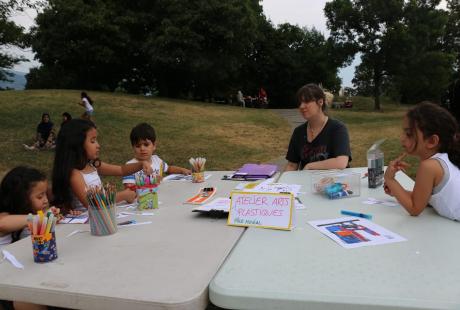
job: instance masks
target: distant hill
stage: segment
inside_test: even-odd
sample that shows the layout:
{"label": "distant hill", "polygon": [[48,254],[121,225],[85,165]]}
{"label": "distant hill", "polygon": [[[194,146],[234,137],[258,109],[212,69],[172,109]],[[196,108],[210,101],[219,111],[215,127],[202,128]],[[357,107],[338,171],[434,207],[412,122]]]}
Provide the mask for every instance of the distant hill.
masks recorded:
{"label": "distant hill", "polygon": [[27,74],[27,73],[10,70],[14,75],[9,78],[13,81],[12,82],[0,81],[0,88],[11,88],[17,90],[21,90],[25,89],[26,81],[25,75]]}

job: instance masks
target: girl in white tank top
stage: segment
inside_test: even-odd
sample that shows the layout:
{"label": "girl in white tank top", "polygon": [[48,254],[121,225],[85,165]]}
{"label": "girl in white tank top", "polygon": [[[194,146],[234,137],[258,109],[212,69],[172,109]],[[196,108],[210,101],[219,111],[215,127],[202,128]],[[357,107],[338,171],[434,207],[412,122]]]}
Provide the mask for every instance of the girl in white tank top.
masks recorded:
{"label": "girl in white tank top", "polygon": [[[94,186],[101,186],[102,183],[99,175],[123,176],[132,174],[142,169],[147,174],[152,174],[151,164],[148,162],[140,162],[121,166],[108,164],[99,160],[99,156],[100,146],[97,140],[97,130],[95,125],[91,121],[80,119],[76,119],[68,122],[61,130],[58,136],[55,154],[55,159],[53,169],[53,192],[56,204],[66,206],[70,211],[81,206],[87,209],[88,205],[86,197],[86,192],[89,187]],[[136,193],[128,189],[118,192],[115,200],[120,201],[125,200],[131,203],[135,198]]]}
{"label": "girl in white tank top", "polygon": [[[385,173],[385,191],[389,194],[394,196],[410,215],[418,215],[430,204],[440,215],[453,220],[460,220],[460,140],[458,124],[454,117],[446,110],[437,105],[427,102],[422,102],[407,112],[403,122],[403,132],[400,139],[405,152],[395,160],[390,162]],[[395,179],[395,174],[400,170],[405,170],[409,165],[402,160],[407,154],[416,156],[421,160],[417,172],[413,191],[406,191]]]}

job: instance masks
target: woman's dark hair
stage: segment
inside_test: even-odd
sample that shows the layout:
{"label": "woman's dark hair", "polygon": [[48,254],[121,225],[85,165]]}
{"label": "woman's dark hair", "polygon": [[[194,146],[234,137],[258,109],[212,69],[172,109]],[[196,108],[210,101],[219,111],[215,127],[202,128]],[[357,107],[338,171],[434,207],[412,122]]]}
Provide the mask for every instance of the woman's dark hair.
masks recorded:
{"label": "woman's dark hair", "polygon": [[323,100],[323,104],[322,104],[321,108],[323,112],[326,111],[327,107],[326,97],[324,92],[318,85],[311,83],[312,84],[307,84],[303,86],[298,90],[296,96],[299,107],[302,102],[309,102],[314,101],[318,104],[318,100]]}
{"label": "woman's dark hair", "polygon": [[44,112],[43,114],[42,112],[41,122],[44,122],[44,117],[47,116],[49,121],[51,121],[51,119],[49,113]]}
{"label": "woman's dark hair", "polygon": [[[73,119],[60,129],[56,142],[55,157],[53,166],[52,179],[52,188],[54,199],[54,204],[69,207],[72,200],[71,188],[70,187],[70,177],[73,169],[82,170],[87,165],[88,161],[84,145],[87,133],[92,128],[96,128],[95,124],[89,120],[79,119]],[[94,164],[98,166],[99,160],[96,160]]]}
{"label": "woman's dark hair", "polygon": [[81,96],[82,100],[84,98],[86,98],[91,105],[93,105],[93,100],[88,96],[86,92],[81,92]]}
{"label": "woman's dark hair", "polygon": [[34,212],[32,209],[31,203],[29,199],[29,195],[32,188],[37,182],[46,181],[46,175],[40,171],[34,168],[22,166],[18,166],[9,171],[5,176],[1,182],[0,189],[0,212],[6,212],[10,214],[26,214]]}
{"label": "woman's dark hair", "polygon": [[458,132],[459,128],[456,119],[445,109],[433,103],[425,101],[418,104],[408,111],[406,115],[409,123],[409,129],[417,142],[416,127],[422,132],[424,139],[431,137],[433,135],[437,135],[439,138],[439,147],[438,152],[443,153],[447,153],[450,161],[455,165],[460,168],[460,136]]}
{"label": "woman's dark hair", "polygon": [[65,117],[66,117],[66,121],[68,121],[72,120],[72,117],[70,113],[66,112],[62,113],[62,116]]}
{"label": "woman's dark hair", "polygon": [[131,130],[130,137],[131,144],[134,145],[140,141],[143,140],[150,140],[153,144],[156,140],[156,134],[154,128],[150,125],[146,123],[141,123],[137,125]]}

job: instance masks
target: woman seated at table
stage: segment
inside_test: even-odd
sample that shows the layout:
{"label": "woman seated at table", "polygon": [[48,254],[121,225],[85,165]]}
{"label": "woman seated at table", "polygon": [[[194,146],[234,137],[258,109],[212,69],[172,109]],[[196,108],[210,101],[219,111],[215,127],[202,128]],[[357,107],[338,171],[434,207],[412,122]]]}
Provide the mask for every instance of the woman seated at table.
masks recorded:
{"label": "woman seated at table", "polygon": [[305,123],[297,127],[292,134],[286,158],[288,161],[285,170],[290,171],[302,169],[343,169],[349,166],[351,159],[351,154],[349,142],[349,137],[347,129],[343,123],[337,120],[330,118],[326,113],[327,106],[324,92],[320,87],[314,84],[307,84],[299,89],[296,96],[299,104],[299,111],[306,121]]}

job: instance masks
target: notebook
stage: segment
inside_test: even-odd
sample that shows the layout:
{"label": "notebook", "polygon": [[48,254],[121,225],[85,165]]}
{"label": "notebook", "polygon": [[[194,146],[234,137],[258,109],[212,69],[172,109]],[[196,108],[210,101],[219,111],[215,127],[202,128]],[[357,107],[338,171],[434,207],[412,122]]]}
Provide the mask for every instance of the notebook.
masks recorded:
{"label": "notebook", "polygon": [[271,164],[254,164],[250,163],[244,165],[233,174],[232,179],[253,180],[270,178],[276,173],[278,168],[277,165]]}

